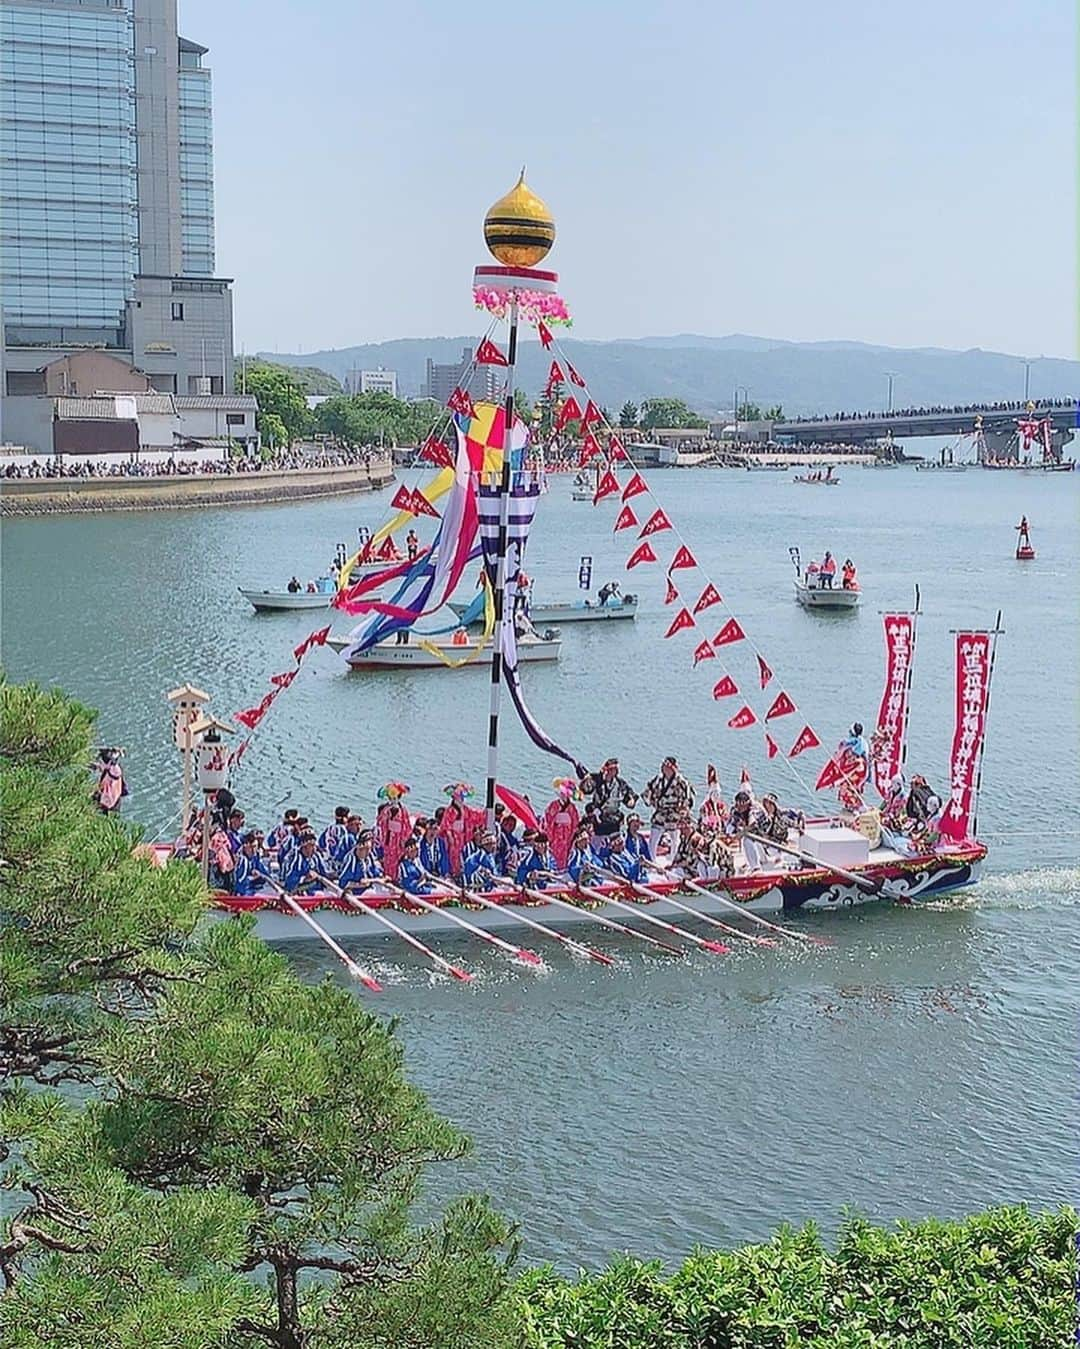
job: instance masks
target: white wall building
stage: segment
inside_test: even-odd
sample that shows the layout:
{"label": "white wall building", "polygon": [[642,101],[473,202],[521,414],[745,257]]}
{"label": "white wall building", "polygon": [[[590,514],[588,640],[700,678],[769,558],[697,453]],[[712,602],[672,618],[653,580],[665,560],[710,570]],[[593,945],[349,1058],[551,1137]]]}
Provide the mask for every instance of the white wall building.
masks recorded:
{"label": "white wall building", "polygon": [[387,393],[396,398],[397,394],[397,372],[380,368],[373,371],[365,370],[360,372],[360,385],[359,390],[360,394],[373,393]]}

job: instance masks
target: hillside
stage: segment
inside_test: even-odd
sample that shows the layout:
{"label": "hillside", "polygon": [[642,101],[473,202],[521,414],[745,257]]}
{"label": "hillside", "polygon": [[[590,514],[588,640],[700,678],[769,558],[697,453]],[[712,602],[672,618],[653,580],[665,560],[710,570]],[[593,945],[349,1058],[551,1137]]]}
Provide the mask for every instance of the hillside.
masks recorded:
{"label": "hillside", "polygon": [[[734,385],[747,386],[751,400],[764,406],[780,402],[789,415],[884,407],[889,373],[893,371],[895,407],[1016,398],[1024,391],[1023,357],[979,350],[901,349],[846,341],[801,343],[736,335],[717,338],[683,335],[605,342],[563,341],[567,354],[587,378],[595,398],[612,408],[654,396],[679,397],[704,414],[731,408]],[[420,393],[428,356],[438,362],[458,361],[462,348],[475,342],[472,336],[406,339],[296,355],[265,354],[273,361],[321,368],[341,379],[351,370],[384,367],[398,372],[400,390],[406,397]],[[1030,388],[1033,397],[1080,394],[1080,362],[1046,358],[1031,362]],[[545,381],[550,358],[536,342],[524,342],[519,350],[519,380],[530,395],[537,395]]]}

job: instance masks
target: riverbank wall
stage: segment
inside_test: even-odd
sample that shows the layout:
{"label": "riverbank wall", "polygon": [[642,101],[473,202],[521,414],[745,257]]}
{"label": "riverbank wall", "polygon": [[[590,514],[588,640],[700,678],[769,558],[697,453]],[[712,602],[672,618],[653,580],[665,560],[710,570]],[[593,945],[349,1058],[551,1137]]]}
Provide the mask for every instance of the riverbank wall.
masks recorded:
{"label": "riverbank wall", "polygon": [[199,474],[156,477],[0,479],[0,517],[19,517],[88,512],[186,509],[275,503],[378,490],[394,480],[394,469],[388,457],[368,464],[277,470],[232,474]]}

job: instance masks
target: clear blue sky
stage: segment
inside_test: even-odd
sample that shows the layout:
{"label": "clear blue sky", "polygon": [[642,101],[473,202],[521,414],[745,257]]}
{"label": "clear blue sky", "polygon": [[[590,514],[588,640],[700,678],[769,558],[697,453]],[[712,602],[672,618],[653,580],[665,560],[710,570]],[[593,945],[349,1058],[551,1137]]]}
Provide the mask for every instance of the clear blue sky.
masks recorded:
{"label": "clear blue sky", "polygon": [[286,351],[475,330],[470,291],[472,267],[484,260],[481,217],[527,162],[529,181],[555,213],[560,236],[551,256],[583,339],[684,332],[754,334],[800,340],[847,338],[903,346],[981,347],[1031,355],[1076,356],[1076,33],[1072,0],[666,0],[562,0],[506,5],[403,0],[180,0],[181,32],[209,46],[215,84],[218,272],[236,278],[237,345]]}

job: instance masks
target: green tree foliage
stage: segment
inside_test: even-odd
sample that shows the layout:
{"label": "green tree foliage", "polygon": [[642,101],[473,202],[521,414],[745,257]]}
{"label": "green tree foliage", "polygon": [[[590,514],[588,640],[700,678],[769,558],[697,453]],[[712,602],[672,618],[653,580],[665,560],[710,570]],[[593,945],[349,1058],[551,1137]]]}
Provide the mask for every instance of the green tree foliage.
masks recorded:
{"label": "green tree foliage", "polygon": [[834,1253],[828,1250],[811,1224],[801,1230],[781,1229],[771,1241],[728,1252],[698,1251],[670,1278],[659,1264],[625,1257],[599,1273],[570,1282],[548,1270],[533,1271],[519,1280],[518,1293],[530,1349],[628,1349],[662,1345],[666,1349],[788,1349],[970,1349],[974,1346],[1055,1349],[1070,1342],[1076,1320],[1073,1287],[1077,1214],[1071,1209],[1036,1216],[1019,1207],[996,1209],[956,1222],[901,1223],[892,1231],[852,1217],[844,1225]]}
{"label": "green tree foliage", "polygon": [[394,445],[420,445],[445,413],[445,409],[432,400],[406,402],[384,392],[372,392],[364,394],[335,397],[315,408],[315,422],[319,431],[333,435],[351,444],[368,445],[383,443]]}
{"label": "green tree foliage", "polygon": [[286,448],[290,442],[290,438],[283,422],[277,414],[270,412],[260,412],[256,417],[264,451],[268,453],[274,449]]}
{"label": "green tree foliage", "polygon": [[778,421],[783,420],[784,416],[783,406],[780,404],[776,404],[767,409],[764,415],[765,419],[771,421]]}
{"label": "green tree foliage", "polygon": [[264,440],[273,439],[277,446],[287,445],[309,433],[311,426],[311,415],[306,403],[304,387],[288,368],[258,361],[248,362],[244,373],[238,368],[235,375],[235,385],[238,390],[243,380],[248,392],[257,398],[259,406],[257,426]]}
{"label": "green tree foliage", "polygon": [[513,1234],[482,1199],[461,1199],[427,1228],[409,1220],[426,1163],[460,1158],[468,1143],[405,1079],[397,1037],[333,979],[307,986],[241,922],[206,923],[207,894],[193,864],[175,863],[162,871],[134,853],[135,831],[97,812],[90,799],[91,712],[57,694],[0,686],[0,747],[5,864],[0,871],[0,1076],[0,1173],[13,1197],[0,1224],[0,1342],[18,1349],[197,1349],[221,1345],[229,1349],[504,1344],[510,1332],[501,1310]]}
{"label": "green tree foliage", "polygon": [[516,413],[527,425],[531,425],[533,414],[533,406],[532,401],[523,389],[519,388],[514,390],[514,408]]}
{"label": "green tree foliage", "polygon": [[[342,392],[342,385],[334,375],[317,367],[291,364],[271,360],[265,357],[259,357],[245,363],[249,373],[253,366],[281,371],[288,375],[300,388],[305,395],[324,395],[331,396]],[[244,366],[237,366],[236,384],[239,389]]]}
{"label": "green tree foliage", "polygon": [[630,429],[635,428],[638,424],[638,410],[637,405],[630,401],[626,401],[623,405],[620,411],[619,418],[619,427],[626,429]]}
{"label": "green tree foliage", "polygon": [[762,419],[762,412],[760,406],[755,403],[745,402],[738,406],[736,415],[738,421],[753,422],[758,421]]}
{"label": "green tree foliage", "polygon": [[707,420],[694,413],[680,398],[652,398],[644,401],[641,406],[639,425],[646,430],[658,428],[685,429],[707,428]]}

